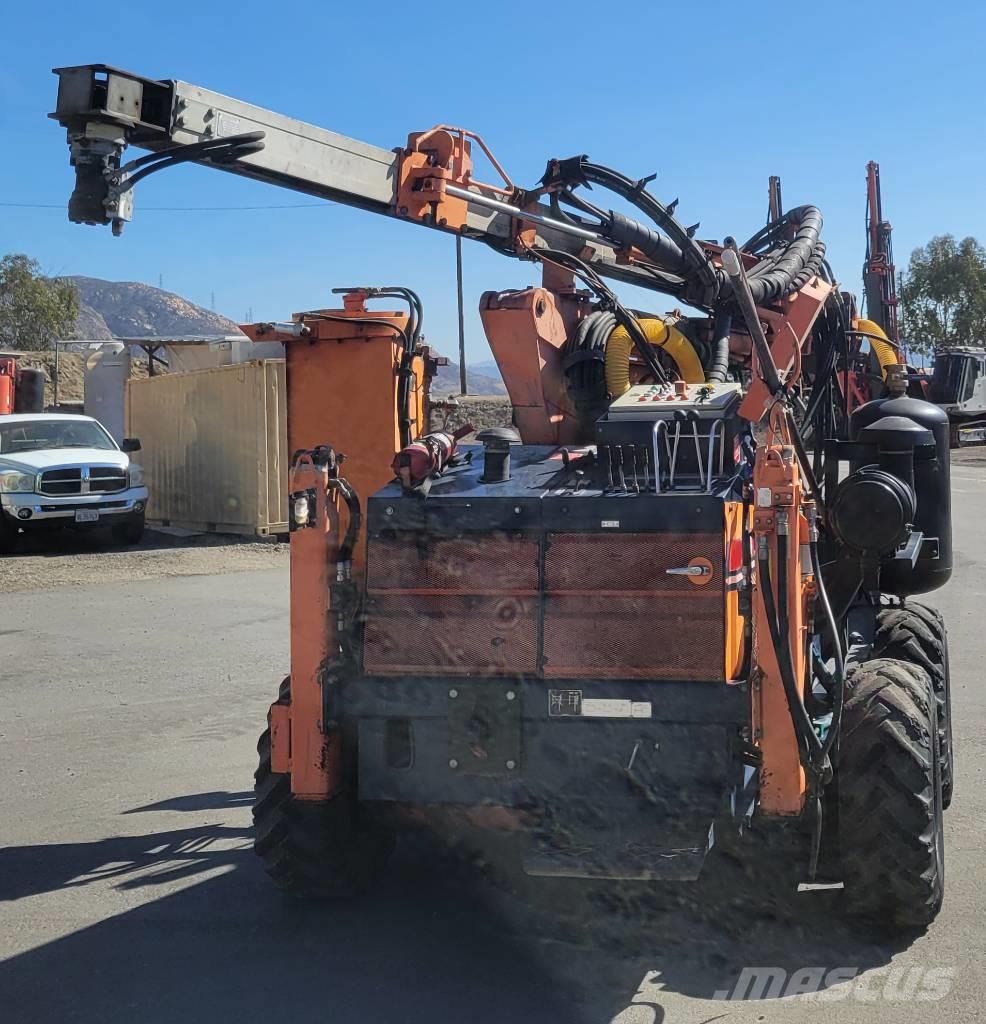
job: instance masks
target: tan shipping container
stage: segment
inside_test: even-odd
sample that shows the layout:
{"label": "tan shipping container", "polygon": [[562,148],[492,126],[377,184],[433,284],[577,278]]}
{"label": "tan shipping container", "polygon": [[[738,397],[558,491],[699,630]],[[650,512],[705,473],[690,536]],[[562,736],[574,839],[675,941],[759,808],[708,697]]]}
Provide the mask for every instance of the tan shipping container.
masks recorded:
{"label": "tan shipping container", "polygon": [[166,374],[127,382],[126,433],[141,440],[143,450],[135,457],[143,465],[149,491],[148,520],[156,524],[210,532],[262,535],[286,532],[288,459],[286,425],[285,360],[273,358],[187,373]]}

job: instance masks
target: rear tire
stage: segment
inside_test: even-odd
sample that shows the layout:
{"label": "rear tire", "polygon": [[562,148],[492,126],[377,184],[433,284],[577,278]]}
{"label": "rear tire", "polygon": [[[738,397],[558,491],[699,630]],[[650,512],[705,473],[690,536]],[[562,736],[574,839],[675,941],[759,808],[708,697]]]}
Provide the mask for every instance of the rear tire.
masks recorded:
{"label": "rear tire", "polygon": [[859,666],[848,678],[848,693],[843,713],[838,762],[839,828],[843,880],[852,915],[885,929],[908,930],[927,927],[941,908],[944,890],[944,851],[941,782],[935,698],[930,681],[922,669],[908,663],[889,659],[876,659]]}
{"label": "rear tire", "polygon": [[[324,802],[300,801],[291,794],[290,774],[274,773],[271,767],[271,738],[269,725],[258,741],[259,764],[255,776],[253,815],[255,832],[254,849],[277,887],[292,895],[321,898],[354,896],[363,893],[383,871],[393,847],[393,838],[388,832],[361,819],[351,793],[343,792]],[[278,703],[290,703],[290,683],[286,679],[281,685]]]}
{"label": "rear tire", "polygon": [[914,602],[898,603],[881,609],[877,616],[874,657],[895,659],[919,666],[930,678],[936,699],[941,769],[943,808],[950,807],[954,789],[954,753],[950,691],[950,677],[947,630],[941,613],[931,607]]}

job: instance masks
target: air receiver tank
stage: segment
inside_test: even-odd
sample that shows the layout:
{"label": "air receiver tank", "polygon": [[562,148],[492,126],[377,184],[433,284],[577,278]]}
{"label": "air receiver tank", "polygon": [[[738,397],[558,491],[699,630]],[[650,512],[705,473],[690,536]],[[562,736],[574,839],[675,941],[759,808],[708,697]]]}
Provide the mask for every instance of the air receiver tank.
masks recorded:
{"label": "air receiver tank", "polygon": [[[851,441],[864,440],[858,436],[868,426],[889,417],[903,417],[932,432],[937,456],[933,459],[915,457],[913,465],[913,485],[917,507],[913,526],[928,538],[937,538],[937,558],[929,557],[930,552],[927,544],[914,567],[896,562],[888,564],[881,574],[881,586],[889,592],[904,595],[930,592],[944,585],[950,578],[952,567],[952,534],[951,525],[949,421],[946,413],[939,407],[917,399],[897,396],[872,401],[856,409],[850,417],[849,436]],[[900,475],[891,453],[893,446],[883,443],[880,449],[886,449],[889,461],[885,456],[882,467]]]}

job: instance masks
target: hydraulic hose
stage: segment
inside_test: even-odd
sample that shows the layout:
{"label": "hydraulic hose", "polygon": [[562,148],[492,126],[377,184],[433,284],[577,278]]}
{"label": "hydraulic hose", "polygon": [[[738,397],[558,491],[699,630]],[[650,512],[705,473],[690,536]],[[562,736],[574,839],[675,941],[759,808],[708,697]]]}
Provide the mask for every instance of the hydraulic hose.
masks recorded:
{"label": "hydraulic hose", "polygon": [[[811,536],[809,544],[810,557],[818,594],[834,651],[835,665],[833,692],[832,719],[827,736],[818,755],[818,761],[823,761],[830,753],[836,741],[841,725],[841,719],[845,693],[845,665],[841,639],[839,635],[836,622],[826,590],[822,573],[815,536]],[[812,524],[812,534],[816,533]]]}
{"label": "hydraulic hose", "polygon": [[774,397],[781,392],[782,386],[774,360],[756,309],[756,305],[743,264],[734,242],[731,238],[726,238],[726,245],[721,254],[723,268],[731,283],[740,309],[752,339],[757,356],[759,372],[770,394]]}
{"label": "hydraulic hose", "polygon": [[901,360],[899,354],[879,324],[872,320],[860,318],[853,322],[854,331],[866,337],[879,362],[882,378],[886,380],[889,365],[900,364]]}
{"label": "hydraulic hose", "polygon": [[729,354],[729,342],[732,323],[732,313],[727,309],[720,307],[716,312],[713,323],[714,345],[714,352],[712,362],[706,377],[707,381],[719,383],[726,381],[728,372]]}
{"label": "hydraulic hose", "polygon": [[[690,341],[676,328],[658,319],[647,318],[638,321],[648,343],[667,352],[677,365],[682,378],[689,383],[704,383],[706,378],[700,359]],[[608,337],[605,352],[606,384],[609,395],[615,399],[630,389],[630,367],[629,358],[634,342],[626,328],[620,325]]]}
{"label": "hydraulic hose", "polygon": [[762,592],[768,626],[795,732],[801,742],[802,764],[807,768],[813,768],[814,757],[822,750],[822,744],[817,735],[798,691],[791,658],[788,615],[787,610],[787,535],[777,534],[777,558],[781,569],[778,580],[778,600],[775,606],[768,556],[758,558]]}
{"label": "hydraulic hose", "polygon": [[824,244],[820,239],[822,216],[818,208],[810,205],[796,208],[786,213],[784,217],[763,229],[742,247],[742,251],[753,252],[765,241],[780,236],[780,228],[796,224],[797,230],[793,239],[777,252],[769,254],[750,270],[748,277],[750,292],[756,305],[770,303],[794,291],[821,270],[825,256]]}
{"label": "hydraulic hose", "polygon": [[[614,192],[639,209],[661,229],[667,233],[668,239],[657,244],[659,252],[664,253],[683,274],[699,283],[704,293],[700,298],[706,305],[711,305],[719,291],[720,281],[706,252],[673,216],[670,211],[643,187],[645,182],[631,179],[607,167],[582,159],[579,169],[584,181],[597,184]],[[620,215],[612,215],[618,222],[615,230],[635,231],[620,221]],[[646,236],[641,234],[640,239],[646,241]],[[668,242],[676,248],[670,249]]]}

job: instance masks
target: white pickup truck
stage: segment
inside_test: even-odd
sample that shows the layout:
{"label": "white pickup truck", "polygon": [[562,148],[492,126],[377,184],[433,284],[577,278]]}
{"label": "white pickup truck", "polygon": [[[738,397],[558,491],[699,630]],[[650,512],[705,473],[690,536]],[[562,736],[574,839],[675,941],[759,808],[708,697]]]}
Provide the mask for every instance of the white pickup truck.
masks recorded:
{"label": "white pickup truck", "polygon": [[116,543],[137,544],[141,539],[148,496],[141,467],[130,461],[129,454],[140,449],[139,441],[128,438],[119,446],[97,420],[82,415],[53,414],[0,414],[0,550],[13,548],[20,533],[66,528],[81,529],[109,527]]}

